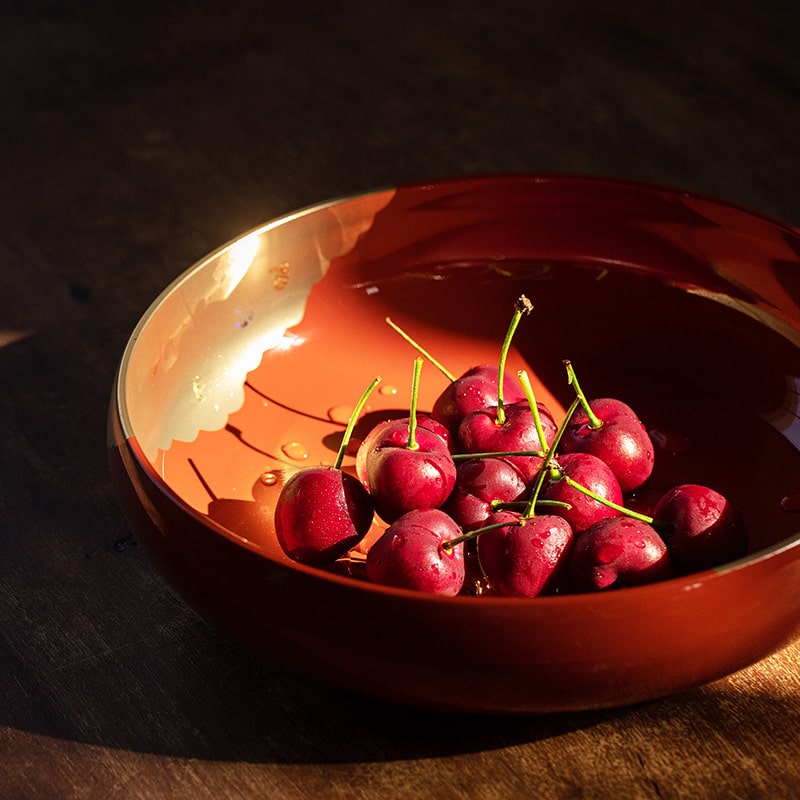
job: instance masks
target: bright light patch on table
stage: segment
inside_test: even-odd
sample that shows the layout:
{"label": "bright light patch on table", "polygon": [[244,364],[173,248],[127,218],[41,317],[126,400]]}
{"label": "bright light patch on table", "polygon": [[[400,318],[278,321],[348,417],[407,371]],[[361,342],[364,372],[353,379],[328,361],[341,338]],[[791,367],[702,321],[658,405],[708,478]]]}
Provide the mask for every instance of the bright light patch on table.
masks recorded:
{"label": "bright light patch on table", "polygon": [[34,333],[30,330],[0,330],[0,348],[4,347],[29,337]]}

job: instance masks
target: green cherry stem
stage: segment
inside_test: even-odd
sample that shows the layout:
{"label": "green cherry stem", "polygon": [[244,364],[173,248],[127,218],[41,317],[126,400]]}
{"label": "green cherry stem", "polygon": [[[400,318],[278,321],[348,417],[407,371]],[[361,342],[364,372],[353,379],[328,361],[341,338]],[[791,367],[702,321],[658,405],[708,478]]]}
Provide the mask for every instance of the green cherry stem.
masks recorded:
{"label": "green cherry stem", "polygon": [[417,421],[416,417],[420,376],[423,362],[423,358],[419,356],[414,359],[414,366],[409,416],[408,439],[407,449],[416,450],[419,446],[416,440],[416,435]]}
{"label": "green cherry stem", "polygon": [[552,461],[564,432],[570,420],[576,411],[580,404],[580,400],[576,397],[568,409],[562,422],[558,429],[548,452],[540,468],[533,491],[531,493],[527,507],[523,512],[522,516],[526,519],[532,517],[535,512],[535,505]]}
{"label": "green cherry stem", "polygon": [[523,314],[528,314],[534,309],[531,301],[524,295],[520,295],[514,306],[514,312],[502,346],[498,368],[498,374],[497,395],[498,399],[497,406],[496,422],[499,427],[505,424],[504,397],[503,385],[506,361],[513,337]]}
{"label": "green cherry stem", "polygon": [[456,380],[455,375],[451,372],[440,362],[426,350],[415,340],[387,316],[384,321],[426,359],[432,364],[451,382]]}
{"label": "green cherry stem", "polygon": [[573,387],[582,407],[588,418],[590,427],[594,429],[602,427],[603,423],[601,419],[596,416],[590,406],[581,388],[573,367],[569,360],[564,360],[563,363],[567,371],[568,381]]}
{"label": "green cherry stem", "polygon": [[519,450],[517,451],[498,451],[459,453],[453,453],[451,457],[456,462],[490,457],[499,458],[510,456],[523,456],[545,458],[546,451],[530,450]]}
{"label": "green cherry stem", "polygon": [[530,379],[526,370],[519,370],[517,374],[530,407],[539,440],[542,450],[546,452],[548,450],[537,402],[535,396]]}
{"label": "green cherry stem", "polygon": [[364,392],[350,415],[336,458],[333,465],[333,469],[341,469],[346,450],[358,419],[368,399],[381,380],[381,376],[377,376],[371,383]]}
{"label": "green cherry stem", "polygon": [[562,473],[559,479],[563,479],[568,485],[602,504],[620,512],[624,515],[629,516],[652,525],[657,521],[652,517],[622,506],[599,495],[573,479],[569,476]]}

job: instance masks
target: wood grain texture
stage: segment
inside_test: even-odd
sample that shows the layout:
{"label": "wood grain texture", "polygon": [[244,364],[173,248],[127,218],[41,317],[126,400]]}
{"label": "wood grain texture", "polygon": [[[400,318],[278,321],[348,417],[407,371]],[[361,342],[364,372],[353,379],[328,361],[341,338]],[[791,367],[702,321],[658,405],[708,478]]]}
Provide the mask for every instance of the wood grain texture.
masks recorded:
{"label": "wood grain texture", "polygon": [[719,15],[695,3],[649,4],[420,2],[335,4],[314,13],[306,4],[127,2],[12,0],[0,8],[0,177],[0,791],[1,798],[503,798],[800,798],[800,642],[723,681],[668,699],[620,710],[530,718],[483,718],[431,714],[344,695],[265,662],[204,625],[167,587],[130,537],[112,495],[105,460],[105,414],[117,360],[138,317],[168,282],[206,252],[262,221],[322,199],[402,181],[445,175],[497,171],[585,172],[647,180],[712,194],[800,226],[800,62],[796,55],[797,10],[782,19],[766,4],[732,3]]}

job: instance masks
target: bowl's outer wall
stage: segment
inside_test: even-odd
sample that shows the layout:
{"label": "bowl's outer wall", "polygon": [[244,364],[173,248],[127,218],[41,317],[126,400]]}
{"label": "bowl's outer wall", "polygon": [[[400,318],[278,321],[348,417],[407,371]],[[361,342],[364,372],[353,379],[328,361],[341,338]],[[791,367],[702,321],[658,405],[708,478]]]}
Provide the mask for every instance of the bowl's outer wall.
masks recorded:
{"label": "bowl's outer wall", "polygon": [[[489,598],[442,599],[389,590],[287,563],[215,523],[164,484],[153,464],[151,445],[143,446],[131,425],[123,373],[108,414],[111,474],[128,523],[166,577],[203,616],[263,654],[344,688],[426,707],[493,712],[544,712],[615,706],[661,696],[720,677],[757,660],[791,639],[800,629],[800,541],[790,539],[760,557],[733,568],[602,595],[550,597],[524,601]],[[392,217],[380,217],[389,195],[363,205],[368,223],[350,221],[362,233],[350,239],[340,262],[350,276],[386,268],[385,253],[400,252],[411,266],[452,255],[452,238],[477,261],[495,256],[501,246],[508,265],[530,250],[530,230],[522,237],[519,224],[505,225],[505,215],[538,209],[544,219],[533,234],[543,259],[565,257],[564,240],[570,241],[567,260],[590,262],[613,250],[616,259],[607,266],[647,274],[649,257],[672,265],[671,285],[694,292],[723,295],[730,304],[747,306],[747,316],[777,332],[797,366],[797,332],[800,328],[797,238],[780,226],[709,200],[624,183],[506,177],[416,186],[398,190],[388,207],[415,220],[413,234],[425,245],[403,249],[410,224],[392,226]],[[638,220],[632,236],[620,244],[608,219],[615,215]],[[573,237],[558,213],[565,208],[592,221]],[[661,232],[689,228],[689,244],[673,245]],[[793,444],[779,450],[788,470],[798,462]],[[446,230],[423,230],[432,215]],[[749,404],[751,390],[743,382],[740,401]],[[712,270],[707,253],[716,253]],[[488,203],[492,224],[484,220]],[[148,391],[140,380],[136,391]]]}

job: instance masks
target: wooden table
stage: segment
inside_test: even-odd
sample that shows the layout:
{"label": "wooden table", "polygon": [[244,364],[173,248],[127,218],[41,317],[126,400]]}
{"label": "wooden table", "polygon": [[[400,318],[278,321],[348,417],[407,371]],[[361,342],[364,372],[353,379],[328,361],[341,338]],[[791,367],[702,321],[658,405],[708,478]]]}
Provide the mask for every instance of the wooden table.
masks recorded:
{"label": "wooden table", "polygon": [[731,3],[718,15],[695,3],[656,4],[419,2],[334,4],[320,13],[310,3],[192,2],[5,2],[0,12],[1,160],[0,235],[0,798],[660,798],[800,798],[800,641],[726,679],[673,698],[625,709],[544,717],[476,718],[424,713],[341,694],[259,659],[201,622],[168,588],[129,535],[112,494],[106,466],[105,415],[116,363],[138,317],[167,282],[208,251],[255,224],[318,200],[406,180],[481,171],[584,172],[653,181],[711,194],[800,225],[800,63],[795,36],[800,13],[775,18],[769,4]]}

